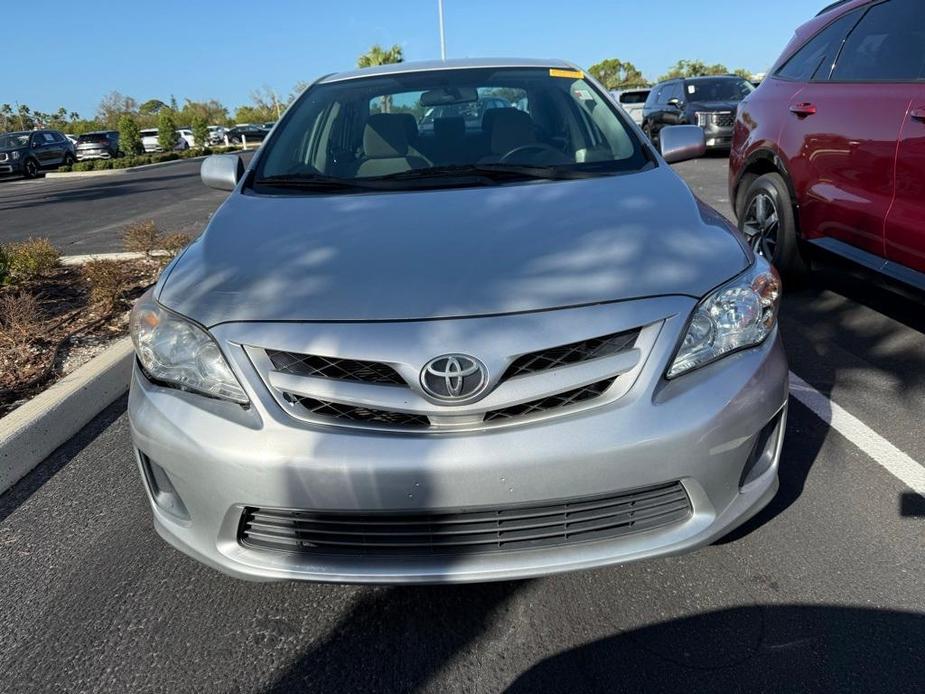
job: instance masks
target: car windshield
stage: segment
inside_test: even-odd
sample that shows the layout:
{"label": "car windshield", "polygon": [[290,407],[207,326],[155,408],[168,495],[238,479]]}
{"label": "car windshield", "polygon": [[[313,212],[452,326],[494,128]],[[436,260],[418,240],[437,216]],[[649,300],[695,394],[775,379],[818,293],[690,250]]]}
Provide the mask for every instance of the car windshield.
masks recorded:
{"label": "car windshield", "polygon": [[157,129],[144,129],[139,132],[142,137],[155,137],[159,134]]}
{"label": "car windshield", "polygon": [[29,133],[9,133],[7,134],[0,134],[0,148],[15,148],[27,146],[29,141]]}
{"label": "car windshield", "polygon": [[723,78],[704,78],[700,79],[688,80],[685,85],[689,101],[707,102],[714,101],[740,101],[755,89],[749,82],[743,79]]}
{"label": "car windshield", "polygon": [[333,189],[340,182],[358,185],[374,180],[399,180],[407,187],[462,184],[452,177],[477,177],[476,183],[497,183],[498,176],[529,178],[585,177],[638,170],[653,163],[631,129],[603,95],[576,70],[525,68],[470,68],[413,72],[350,79],[313,86],[288,112],[265,148],[255,170],[256,183],[296,186],[298,180],[313,181]]}

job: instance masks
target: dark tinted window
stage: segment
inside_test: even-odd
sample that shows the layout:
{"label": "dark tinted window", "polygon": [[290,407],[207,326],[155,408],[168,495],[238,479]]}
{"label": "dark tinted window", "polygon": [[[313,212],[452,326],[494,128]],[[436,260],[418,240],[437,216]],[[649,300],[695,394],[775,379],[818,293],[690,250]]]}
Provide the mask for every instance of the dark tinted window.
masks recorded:
{"label": "dark tinted window", "polygon": [[684,100],[684,90],[681,82],[676,82],[667,86],[665,99],[666,103],[672,99],[676,99],[683,102]]}
{"label": "dark tinted window", "polygon": [[815,79],[827,79],[829,72],[847,33],[855,24],[863,10],[855,10],[838,19],[820,32],[799,50],[777,71],[776,76],[786,79],[798,81],[809,81]]}
{"label": "dark tinted window", "polygon": [[831,77],[833,81],[899,81],[925,79],[925,2],[921,0],[891,0],[872,7],[864,16],[848,37]]}
{"label": "dark tinted window", "polygon": [[645,103],[648,95],[648,91],[634,91],[632,92],[625,92],[620,95],[619,100],[621,104],[640,104]]}

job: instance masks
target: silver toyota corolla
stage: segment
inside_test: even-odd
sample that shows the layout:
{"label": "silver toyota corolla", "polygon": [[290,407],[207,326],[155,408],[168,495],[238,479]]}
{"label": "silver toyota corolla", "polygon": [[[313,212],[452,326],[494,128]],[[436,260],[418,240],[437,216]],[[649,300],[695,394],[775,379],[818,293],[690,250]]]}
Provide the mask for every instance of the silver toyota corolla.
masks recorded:
{"label": "silver toyota corolla", "polygon": [[529,577],[687,551],[714,541],[757,512],[774,496],[786,413],[789,374],[777,327],[779,277],[720,215],[699,201],[667,164],[704,152],[703,131],[689,125],[663,129],[661,157],[595,81],[571,64],[527,59],[394,65],[319,78],[291,107],[246,169],[236,156],[211,157],[202,164],[205,183],[232,191],[198,240],[173,262],[134,309],[131,325],[137,355],[129,406],[133,442],[159,534],[182,551],[231,575],[257,580],[300,579],[345,582],[463,582]]}

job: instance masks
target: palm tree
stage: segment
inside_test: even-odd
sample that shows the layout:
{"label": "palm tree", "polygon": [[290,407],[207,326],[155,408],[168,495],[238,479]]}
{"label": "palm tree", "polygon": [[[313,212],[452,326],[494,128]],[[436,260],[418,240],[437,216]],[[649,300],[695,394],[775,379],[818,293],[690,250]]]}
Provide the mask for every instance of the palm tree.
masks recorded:
{"label": "palm tree", "polygon": [[[388,49],[384,49],[380,44],[374,44],[368,51],[360,56],[357,61],[357,66],[361,68],[400,63],[404,61],[403,51],[400,45],[396,44]],[[382,111],[386,113],[390,112],[391,108],[391,95],[382,95]]]}
{"label": "palm tree", "polygon": [[368,51],[360,56],[357,61],[357,66],[360,68],[399,63],[404,62],[403,51],[400,45],[396,44],[388,49],[384,49],[380,44],[374,44]]}

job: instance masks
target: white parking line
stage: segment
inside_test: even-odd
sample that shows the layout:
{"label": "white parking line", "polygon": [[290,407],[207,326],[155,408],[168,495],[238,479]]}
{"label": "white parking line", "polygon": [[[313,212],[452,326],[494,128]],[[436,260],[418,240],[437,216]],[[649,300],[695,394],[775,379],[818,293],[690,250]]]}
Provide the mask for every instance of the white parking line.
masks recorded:
{"label": "white parking line", "polygon": [[829,426],[838,432],[894,476],[921,496],[925,497],[925,467],[896,447],[857,418],[819,392],[794,373],[790,371],[790,391],[793,396],[812,411]]}

